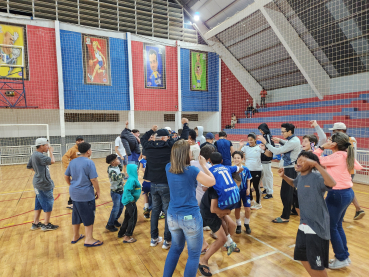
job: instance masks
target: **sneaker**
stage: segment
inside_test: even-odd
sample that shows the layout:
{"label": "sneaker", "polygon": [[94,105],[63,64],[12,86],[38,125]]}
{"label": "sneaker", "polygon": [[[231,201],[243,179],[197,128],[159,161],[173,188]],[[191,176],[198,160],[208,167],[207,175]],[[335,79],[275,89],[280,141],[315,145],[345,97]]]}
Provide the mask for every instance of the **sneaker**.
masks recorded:
{"label": "sneaker", "polygon": [[251,201],[251,206],[254,206],[256,203],[256,201],[254,200]]}
{"label": "sneaker", "polygon": [[106,229],[110,231],[111,232],[115,232],[119,230],[113,225],[106,225]]}
{"label": "sneaker", "polygon": [[115,221],[114,224],[115,227],[121,227],[121,224],[117,221]]}
{"label": "sneaker", "polygon": [[162,246],[162,249],[169,249],[170,248],[172,243],[171,242],[167,242],[165,239]]}
{"label": "sneaker", "polygon": [[49,222],[47,225],[42,224],[41,230],[44,231],[52,231],[58,229],[59,227],[58,225],[54,225]]}
{"label": "sneaker", "polygon": [[361,210],[357,211],[356,212],[354,218],[354,220],[358,220],[364,217],[365,215],[365,211]]}
{"label": "sneaker", "polygon": [[159,219],[165,219],[165,213],[162,212],[159,216]]}
{"label": "sneaker", "polygon": [[91,82],[93,81],[93,79],[92,75],[88,74],[88,76]]}
{"label": "sneaker", "polygon": [[41,228],[42,228],[43,224],[40,222],[36,223],[38,224],[32,223],[31,230],[34,231],[32,230],[37,230]]}
{"label": "sneaker", "polygon": [[[351,264],[351,259],[349,257],[345,260],[350,264]],[[329,263],[333,263],[335,260],[336,259],[331,259],[330,258]]]}
{"label": "sneaker", "polygon": [[262,194],[267,194],[267,192],[265,188],[264,191],[263,190]]}
{"label": "sneaker", "polygon": [[217,235],[211,231],[210,235],[213,239],[217,240],[215,239],[218,239]]}
{"label": "sneaker", "polygon": [[159,236],[157,239],[151,239],[151,241],[150,246],[153,247],[158,246],[156,245],[162,241],[162,237]]}
{"label": "sneaker", "polygon": [[251,210],[255,210],[263,208],[262,207],[262,205],[261,204],[257,204],[257,203],[251,207]]}
{"label": "sneaker", "polygon": [[241,226],[239,226],[241,225],[237,226],[236,230],[236,234],[241,234]]}
{"label": "sneaker", "polygon": [[338,269],[349,266],[350,265],[347,259],[343,261],[339,261],[336,257],[332,262],[329,263],[329,268],[332,269]]}
{"label": "sneaker", "polygon": [[204,228],[203,226],[203,231],[211,231],[210,227],[209,226],[205,226]]}
{"label": "sneaker", "polygon": [[246,228],[246,232],[247,234],[251,234],[251,227],[250,229],[249,224],[244,224],[245,228]]}
{"label": "sneaker", "polygon": [[229,257],[230,253],[231,255],[232,253],[237,246],[238,245],[234,242],[232,242],[228,248],[227,246],[227,254]]}
{"label": "sneaker", "polygon": [[144,217],[148,219],[150,218],[150,214],[144,214]]}
{"label": "sneaker", "polygon": [[147,208],[142,209],[144,210],[143,214],[146,215],[150,214],[150,210]]}
{"label": "sneaker", "polygon": [[265,194],[267,195],[262,198],[266,199],[270,199],[273,198],[272,194]]}

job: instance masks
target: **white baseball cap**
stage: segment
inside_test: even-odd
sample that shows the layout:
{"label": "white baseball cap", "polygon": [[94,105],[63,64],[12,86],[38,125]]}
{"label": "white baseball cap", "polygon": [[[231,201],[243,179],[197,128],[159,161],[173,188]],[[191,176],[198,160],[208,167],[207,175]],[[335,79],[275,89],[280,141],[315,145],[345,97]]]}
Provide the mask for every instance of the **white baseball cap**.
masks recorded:
{"label": "white baseball cap", "polygon": [[329,130],[346,130],[347,128],[345,124],[341,122],[336,122],[338,123],[334,123],[333,128],[329,128]]}
{"label": "white baseball cap", "polygon": [[165,127],[165,129],[166,129],[170,132],[171,132],[171,128],[169,127]]}
{"label": "white baseball cap", "polygon": [[47,139],[45,138],[40,138],[36,139],[36,146],[39,146],[44,145],[49,143]]}

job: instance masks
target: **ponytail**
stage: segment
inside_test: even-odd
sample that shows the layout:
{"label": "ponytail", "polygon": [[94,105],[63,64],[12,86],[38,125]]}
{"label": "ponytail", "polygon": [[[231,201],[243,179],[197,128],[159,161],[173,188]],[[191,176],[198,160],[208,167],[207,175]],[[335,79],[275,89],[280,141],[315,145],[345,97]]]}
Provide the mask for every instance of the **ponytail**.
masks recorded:
{"label": "ponytail", "polygon": [[350,143],[350,139],[348,135],[344,133],[340,132],[339,132],[332,134],[332,142],[335,142],[337,145],[337,149],[340,151],[346,151],[347,153],[347,158],[346,160],[347,168],[349,172],[354,169],[355,156],[354,149],[353,145]]}
{"label": "ponytail", "polygon": [[347,158],[346,163],[347,161],[347,167],[349,172],[353,170],[354,168],[355,157],[354,148],[351,144],[347,149]]}

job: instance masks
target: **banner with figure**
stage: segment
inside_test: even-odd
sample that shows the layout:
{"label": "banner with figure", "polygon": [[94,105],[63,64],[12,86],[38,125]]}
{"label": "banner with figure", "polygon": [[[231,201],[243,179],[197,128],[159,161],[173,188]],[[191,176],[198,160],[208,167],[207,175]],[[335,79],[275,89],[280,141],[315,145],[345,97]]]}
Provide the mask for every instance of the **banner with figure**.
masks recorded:
{"label": "banner with figure", "polygon": [[88,35],[82,35],[83,58],[84,72],[84,80],[85,84],[102,85],[107,85],[111,86],[110,58],[109,55],[109,38],[92,36]]}
{"label": "banner with figure", "polygon": [[26,26],[22,25],[8,24],[0,22],[0,78],[18,79],[22,79],[23,74],[24,79],[28,81],[28,62],[27,49]]}
{"label": "banner with figure", "polygon": [[166,89],[166,78],[165,57],[166,59],[165,52],[165,46],[156,45],[144,44],[144,58],[145,88],[149,88]]}
{"label": "banner with figure", "polygon": [[191,81],[190,86],[192,91],[207,91],[208,89],[207,63],[208,63],[208,52],[190,51],[191,73]]}

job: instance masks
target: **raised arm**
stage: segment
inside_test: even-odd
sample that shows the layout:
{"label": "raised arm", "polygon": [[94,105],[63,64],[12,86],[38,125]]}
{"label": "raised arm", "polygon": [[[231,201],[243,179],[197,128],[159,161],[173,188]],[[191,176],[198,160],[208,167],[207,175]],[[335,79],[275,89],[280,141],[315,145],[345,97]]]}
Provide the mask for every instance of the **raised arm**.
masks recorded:
{"label": "raised arm", "polygon": [[188,140],[189,132],[190,129],[189,128],[188,123],[189,125],[189,120],[186,118],[182,118],[181,123],[183,124],[183,128],[182,133],[179,139],[181,139]]}
{"label": "raised arm", "polygon": [[146,146],[151,136],[152,135],[157,131],[158,127],[157,125],[153,125],[152,129],[151,129],[144,134],[141,138],[141,144],[143,148],[146,148]]}
{"label": "raised arm", "polygon": [[269,151],[270,151],[274,154],[278,155],[279,154],[283,154],[293,150],[298,146],[300,142],[296,140],[297,141],[289,141],[289,143],[287,144],[285,144],[278,148],[274,147],[266,141],[264,137],[260,135],[256,138],[259,140],[267,147]]}
{"label": "raised arm", "polygon": [[294,187],[293,181],[295,181],[284,174],[284,168],[279,168],[278,172],[279,176],[285,180],[290,186]]}
{"label": "raised arm", "polygon": [[320,146],[324,144],[325,142],[326,144],[327,138],[325,132],[323,130],[318,124],[316,120],[312,120],[311,122],[310,120],[311,126],[312,127],[313,127],[317,133],[319,138],[318,145],[316,146]]}

